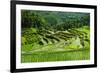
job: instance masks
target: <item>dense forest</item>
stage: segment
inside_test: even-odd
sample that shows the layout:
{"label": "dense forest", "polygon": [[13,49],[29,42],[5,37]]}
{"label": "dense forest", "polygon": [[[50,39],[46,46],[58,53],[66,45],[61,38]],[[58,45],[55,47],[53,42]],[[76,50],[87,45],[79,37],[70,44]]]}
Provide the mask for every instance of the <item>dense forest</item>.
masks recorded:
{"label": "dense forest", "polygon": [[[90,41],[90,33],[89,35],[90,27],[90,14],[88,13],[70,12],[47,11],[43,11],[27,10],[21,10],[21,33],[22,55],[22,62],[37,62],[50,61],[54,61],[71,60],[80,60],[89,59],[89,51],[90,45],[89,47]],[[71,55],[73,54],[78,57],[77,58]],[[64,57],[62,56],[63,54],[64,56]],[[82,50],[84,49],[85,51]],[[83,54],[84,53],[86,54]]]}
{"label": "dense forest", "polygon": [[67,12],[57,12],[43,11],[35,11],[29,10],[31,11],[27,10],[22,10],[22,28],[27,27],[25,28],[29,27],[33,27],[36,28],[40,30],[45,29],[47,29],[55,31],[65,30],[71,28],[73,28],[78,27],[76,28],[86,25],[90,26],[89,25],[89,21],[90,23],[89,19],[90,19],[89,13],[77,13],[73,12],[75,13],[69,12],[65,13]]}

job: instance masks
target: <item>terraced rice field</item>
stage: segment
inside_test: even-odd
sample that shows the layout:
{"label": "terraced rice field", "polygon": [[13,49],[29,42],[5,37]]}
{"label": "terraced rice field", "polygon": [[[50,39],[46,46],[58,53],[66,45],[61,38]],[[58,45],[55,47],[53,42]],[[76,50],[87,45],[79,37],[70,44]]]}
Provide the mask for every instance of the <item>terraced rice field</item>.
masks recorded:
{"label": "terraced rice field", "polygon": [[88,60],[90,57],[90,39],[89,28],[88,26],[84,26],[80,28],[75,28],[69,29],[65,31],[60,31],[54,32],[46,30],[45,31],[41,31],[41,33],[35,33],[38,37],[39,38],[39,42],[34,45],[32,44],[28,44],[22,45],[21,54],[21,62],[25,63],[30,62],[42,62],[57,61],[62,61],[77,60]]}

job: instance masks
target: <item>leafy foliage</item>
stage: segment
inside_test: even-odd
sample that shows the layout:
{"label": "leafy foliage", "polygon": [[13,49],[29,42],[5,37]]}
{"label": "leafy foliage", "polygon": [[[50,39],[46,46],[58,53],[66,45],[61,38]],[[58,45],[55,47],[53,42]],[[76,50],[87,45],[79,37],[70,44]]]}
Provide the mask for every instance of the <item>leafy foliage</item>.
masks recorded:
{"label": "leafy foliage", "polygon": [[21,13],[22,21],[22,25],[23,29],[25,27],[29,28],[27,27],[32,27],[40,29],[40,30],[45,29],[56,31],[61,30],[61,31],[64,30],[71,28],[74,28],[83,26],[88,25],[88,27],[90,23],[89,19],[90,19],[89,13],[78,13],[72,12],[74,13],[70,12],[65,13],[67,12],[59,12],[45,11],[38,11],[26,10],[22,10]]}

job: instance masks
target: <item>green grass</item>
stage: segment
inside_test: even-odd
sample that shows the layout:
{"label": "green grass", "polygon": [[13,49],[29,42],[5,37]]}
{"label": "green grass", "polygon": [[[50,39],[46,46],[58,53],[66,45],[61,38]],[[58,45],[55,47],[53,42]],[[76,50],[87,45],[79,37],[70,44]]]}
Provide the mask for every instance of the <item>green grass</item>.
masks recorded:
{"label": "green grass", "polygon": [[55,61],[64,61],[77,60],[88,60],[90,58],[90,54],[89,50],[86,49],[84,50],[71,51],[57,52],[50,53],[44,52],[42,52],[30,54],[22,54],[22,58],[21,59],[23,60],[20,60],[24,63],[29,62],[27,63],[32,62],[42,62]]}

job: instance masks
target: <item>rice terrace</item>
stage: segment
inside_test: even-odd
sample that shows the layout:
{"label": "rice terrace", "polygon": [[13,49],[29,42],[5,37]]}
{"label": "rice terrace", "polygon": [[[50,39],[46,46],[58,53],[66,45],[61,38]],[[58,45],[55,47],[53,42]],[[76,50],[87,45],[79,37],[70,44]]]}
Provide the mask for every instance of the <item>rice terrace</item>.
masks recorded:
{"label": "rice terrace", "polygon": [[89,60],[90,58],[90,14],[88,13],[70,12],[51,11],[47,11],[31,10],[21,10],[21,61],[22,63],[37,62],[43,62],[60,61],[64,61],[81,60]]}

